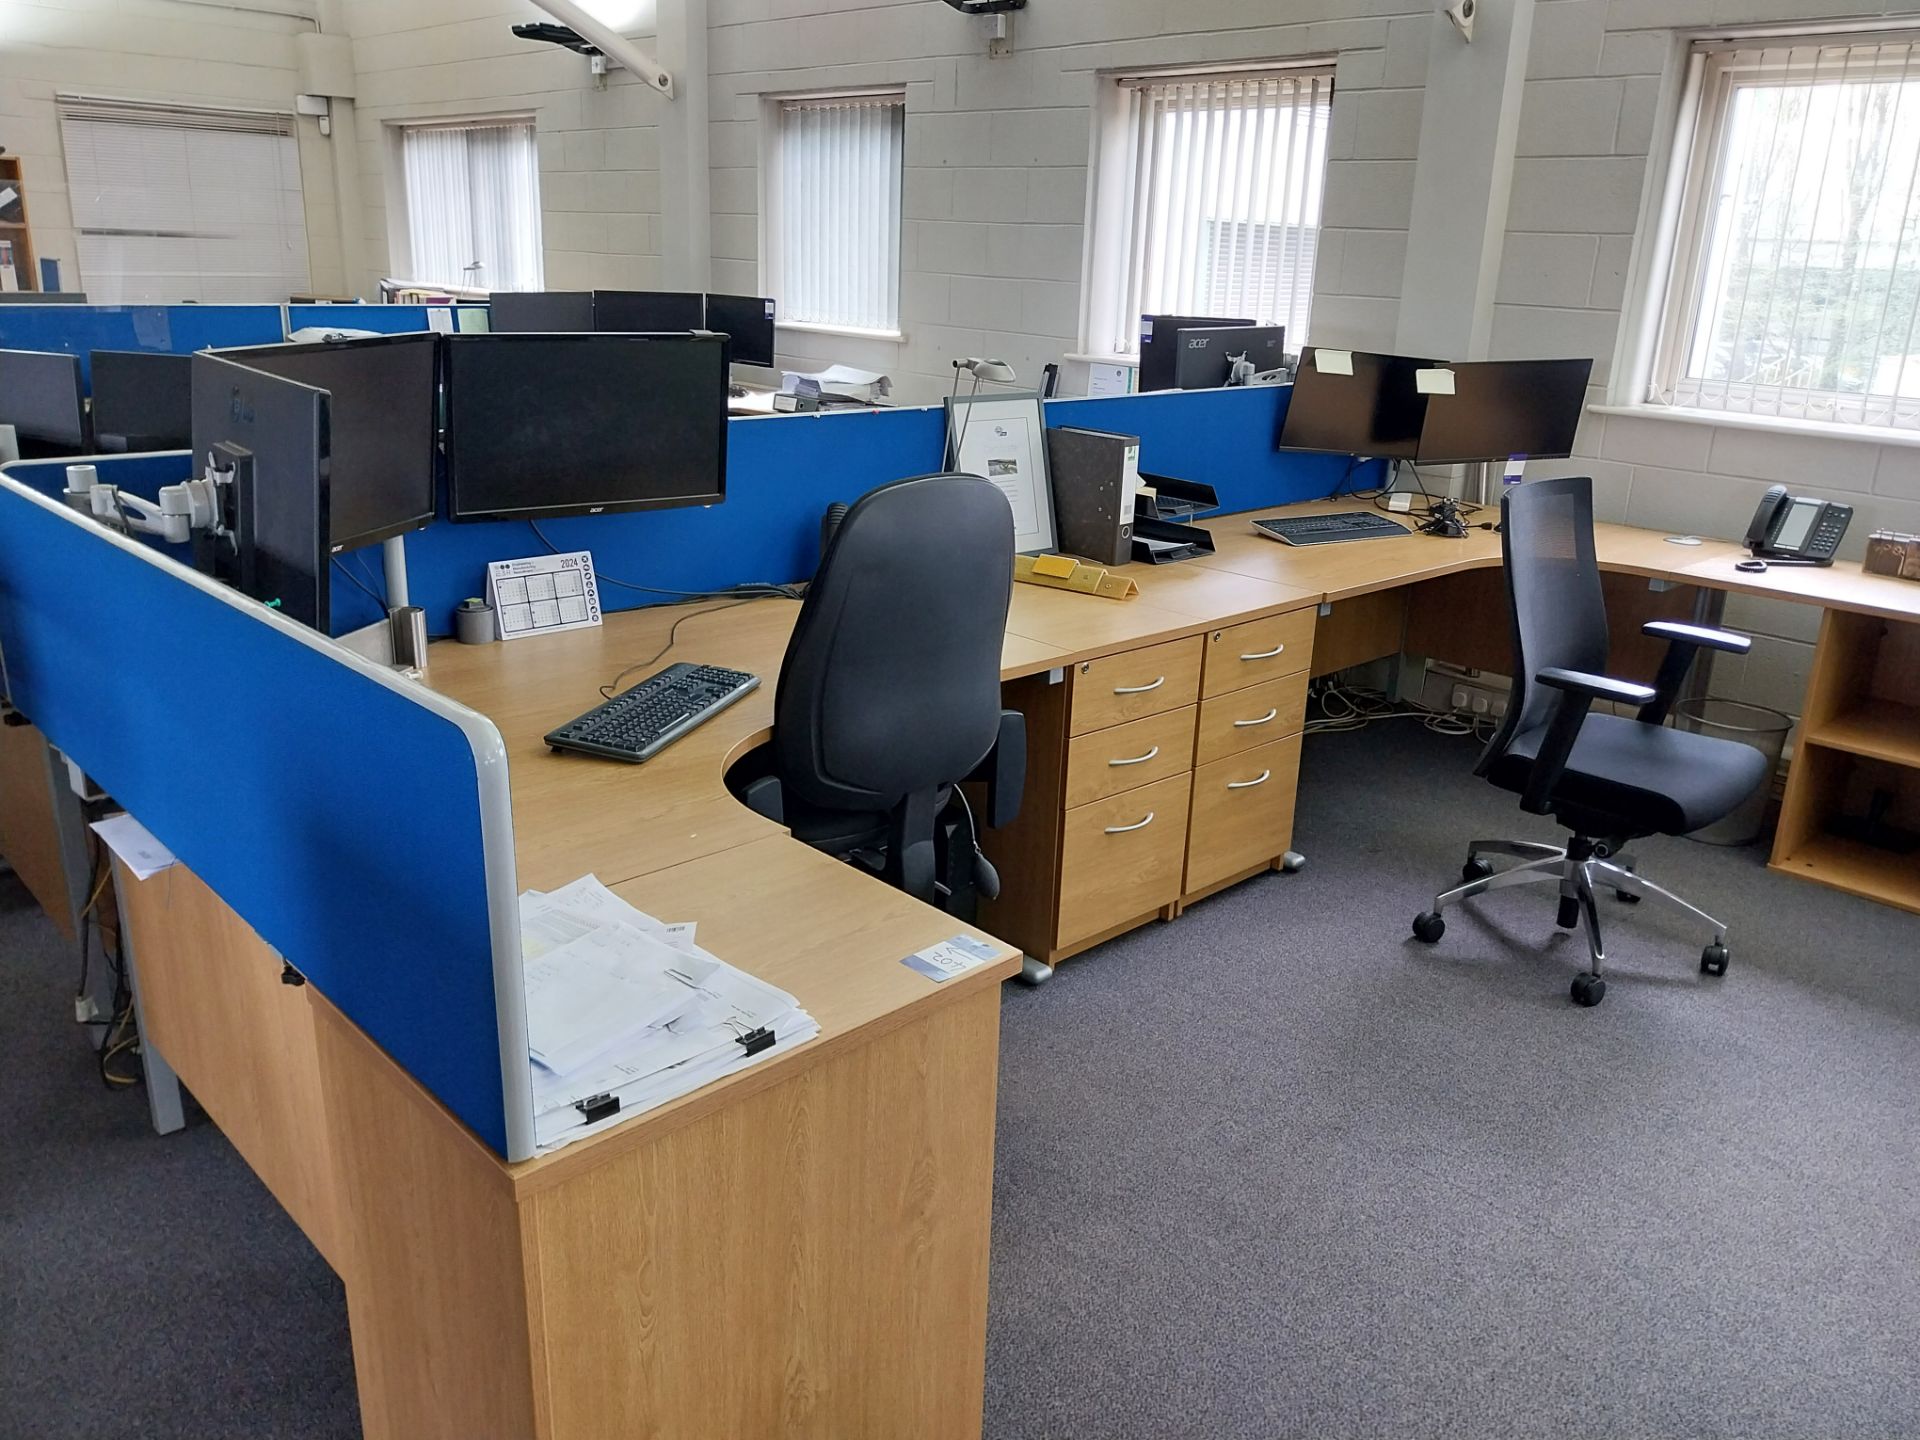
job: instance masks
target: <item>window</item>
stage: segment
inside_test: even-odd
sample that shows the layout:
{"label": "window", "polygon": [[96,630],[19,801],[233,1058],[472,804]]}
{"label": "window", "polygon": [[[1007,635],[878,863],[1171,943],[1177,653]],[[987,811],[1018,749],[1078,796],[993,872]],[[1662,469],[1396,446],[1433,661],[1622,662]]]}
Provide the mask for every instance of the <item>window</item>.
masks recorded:
{"label": "window", "polygon": [[1313,66],[1207,75],[1184,74],[1125,77],[1118,80],[1102,130],[1087,345],[1096,353],[1130,354],[1136,350],[1142,314],[1242,316],[1288,328],[1290,349],[1307,337],[1318,243],[1333,85],[1331,67]]}
{"label": "window", "polygon": [[897,333],[899,321],[901,194],[905,120],[905,95],[894,92],[777,100],[773,164],[768,167],[766,284],[778,300],[783,321],[883,333]]}
{"label": "window", "polygon": [[1648,399],[1655,404],[1846,424],[1920,429],[1920,61],[1912,34],[1870,41],[1830,39],[1698,46],[1694,55],[1687,152],[1679,158],[1681,187]]}
{"label": "window", "polygon": [[538,162],[533,121],[517,118],[401,127],[401,147],[411,268],[405,278],[433,285],[504,291],[539,291],[543,284]]}
{"label": "window", "polygon": [[57,101],[78,252],[79,281],[96,303],[251,302],[280,303],[311,286],[299,151],[291,116],[266,112],[212,110],[64,95]]}

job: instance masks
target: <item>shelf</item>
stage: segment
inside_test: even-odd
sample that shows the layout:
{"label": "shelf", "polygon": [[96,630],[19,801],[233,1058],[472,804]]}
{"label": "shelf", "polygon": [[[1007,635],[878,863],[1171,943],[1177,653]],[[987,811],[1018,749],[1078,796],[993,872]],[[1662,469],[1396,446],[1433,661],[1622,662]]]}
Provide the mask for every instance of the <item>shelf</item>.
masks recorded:
{"label": "shelf", "polygon": [[1810,731],[1804,738],[1814,744],[1907,767],[1920,768],[1920,707],[1889,700],[1869,698]]}
{"label": "shelf", "polygon": [[1873,901],[1920,913],[1920,853],[1902,855],[1830,834],[1818,834],[1799,844],[1790,855],[1771,864],[1772,869],[1810,879]]}

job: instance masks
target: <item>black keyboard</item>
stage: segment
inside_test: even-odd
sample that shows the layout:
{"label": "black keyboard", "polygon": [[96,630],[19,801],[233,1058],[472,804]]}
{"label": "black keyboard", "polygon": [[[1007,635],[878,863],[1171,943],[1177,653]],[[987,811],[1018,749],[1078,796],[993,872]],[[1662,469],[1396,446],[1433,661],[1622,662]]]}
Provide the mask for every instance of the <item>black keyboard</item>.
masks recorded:
{"label": "black keyboard", "polygon": [[1263,518],[1252,522],[1258,531],[1270,538],[1294,545],[1308,545],[1374,538],[1404,537],[1410,533],[1407,528],[1380,513],[1355,511],[1309,516]]}
{"label": "black keyboard", "polygon": [[642,762],[758,687],[758,676],[720,667],[677,662],[546,735],[546,743],[556,751],[571,751],[634,763]]}

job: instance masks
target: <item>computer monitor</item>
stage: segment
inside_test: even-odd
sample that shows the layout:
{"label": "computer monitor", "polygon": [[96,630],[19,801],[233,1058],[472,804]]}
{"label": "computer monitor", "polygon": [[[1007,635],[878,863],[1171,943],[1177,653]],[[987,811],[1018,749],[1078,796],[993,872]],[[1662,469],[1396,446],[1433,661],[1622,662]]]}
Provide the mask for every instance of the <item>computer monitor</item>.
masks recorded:
{"label": "computer monitor", "polygon": [[0,423],[14,426],[23,458],[39,458],[83,454],[88,446],[78,357],[66,353],[0,349]]}
{"label": "computer monitor", "polygon": [[1182,328],[1176,332],[1175,389],[1188,390],[1218,388],[1229,384],[1236,359],[1243,356],[1252,364],[1255,374],[1266,374],[1284,368],[1285,328],[1280,326]]}
{"label": "computer monitor", "polygon": [[732,359],[735,363],[770,368],[775,366],[776,301],[772,298],[709,294],[706,298],[705,329],[730,336],[732,343]]}
{"label": "computer monitor", "polygon": [[426,526],[435,516],[439,416],[440,336],[430,331],[396,335],[218,351],[225,358],[329,392],[331,400],[330,544],[335,553],[369,545]]}
{"label": "computer monitor", "polygon": [[258,600],[277,605],[285,615],[326,633],[330,620],[328,487],[329,473],[329,399],[328,392],[206,352],[192,356],[193,446],[199,465],[211,454],[221,466],[234,459],[236,480],[222,495],[223,519],[236,540],[196,535],[196,558],[200,568]]}
{"label": "computer monitor", "polygon": [[1145,315],[1141,317],[1140,362],[1138,387],[1141,392],[1175,389],[1176,351],[1171,342],[1177,331],[1188,328],[1217,328],[1253,326],[1255,320],[1203,316]]}
{"label": "computer monitor", "polygon": [[192,445],[191,356],[175,354],[95,350],[90,357],[92,386],[91,423],[96,449],[109,453],[142,452],[187,449]]}
{"label": "computer monitor", "polygon": [[1453,393],[1430,394],[1416,458],[1421,463],[1448,464],[1526,458],[1565,458],[1572,453],[1576,431],[1584,408],[1593,362],[1587,359],[1461,363],[1447,367],[1452,373]]}
{"label": "computer monitor", "polygon": [[1432,360],[1355,351],[1331,351],[1343,359],[1321,366],[1318,347],[1304,347],[1278,444],[1280,449],[1297,449],[1390,459],[1415,459],[1429,398],[1417,389],[1416,371],[1439,364]]}
{"label": "computer monitor", "polygon": [[594,312],[593,329],[599,332],[645,333],[672,333],[706,328],[706,296],[697,292],[666,292],[598,290],[593,292]]}
{"label": "computer monitor", "polygon": [[518,335],[456,335],[447,337],[447,464],[451,517],[456,520],[525,519],[721,503],[725,493],[729,345],[721,336],[684,334],[606,334],[586,336]]}
{"label": "computer monitor", "polygon": [[594,329],[594,305],[592,291],[574,292],[492,292],[489,297],[489,329],[495,333],[554,333],[589,332]]}

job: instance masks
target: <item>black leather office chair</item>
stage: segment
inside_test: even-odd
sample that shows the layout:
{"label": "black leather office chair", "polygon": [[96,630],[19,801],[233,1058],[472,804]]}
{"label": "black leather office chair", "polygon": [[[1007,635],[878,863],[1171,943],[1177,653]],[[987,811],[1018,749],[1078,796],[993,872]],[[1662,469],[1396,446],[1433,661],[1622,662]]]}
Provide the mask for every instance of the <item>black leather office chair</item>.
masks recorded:
{"label": "black leather office chair", "polygon": [[957,782],[973,778],[986,782],[986,824],[1000,826],[1016,817],[1025,775],[1025,717],[1001,708],[1001,657],[1012,578],[1014,532],[1010,507],[1000,490],[978,477],[944,474],[899,481],[876,489],[823,525],[823,555],[786,652],[777,689],[773,739],[729,778],[742,800],[822,851],[863,864],[908,893],[970,919],[974,895],[998,893],[998,877],[977,849],[974,819]]}
{"label": "black leather office chair", "polygon": [[[1489,891],[1535,882],[1560,886],[1559,926],[1585,928],[1592,965],[1572,982],[1572,999],[1584,1006],[1597,1005],[1604,995],[1602,934],[1595,893],[1609,887],[1631,902],[1650,896],[1675,904],[1712,931],[1700,969],[1721,976],[1730,962],[1724,924],[1635,873],[1622,847],[1636,837],[1689,834],[1729,815],[1768,779],[1766,758],[1752,747],[1668,727],[1664,721],[1701,648],[1744,655],[1752,643],[1746,636],[1675,622],[1651,621],[1642,632],[1669,641],[1654,687],[1606,677],[1609,633],[1594,543],[1591,480],[1585,477],[1532,481],[1509,488],[1502,503],[1504,555],[1513,633],[1514,687],[1505,725],[1484,752],[1475,773],[1520,796],[1523,811],[1552,815],[1572,833],[1565,848],[1524,841],[1473,841],[1460,886],[1441,894],[1412,924],[1415,937],[1430,944],[1442,938],[1445,908]],[[1595,700],[1638,706],[1635,717],[1590,712]],[[1521,863],[1495,873],[1486,855],[1514,857]]]}

